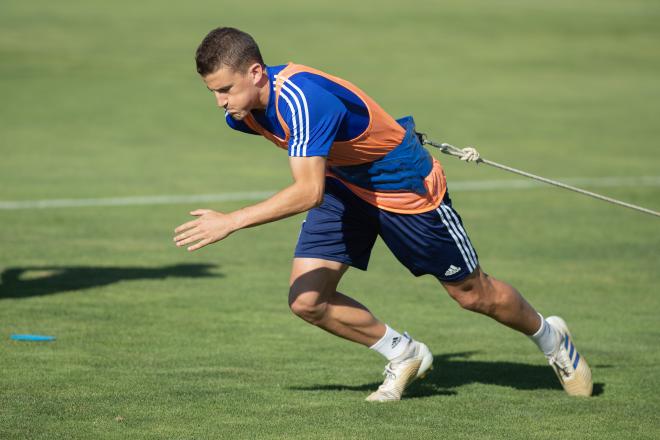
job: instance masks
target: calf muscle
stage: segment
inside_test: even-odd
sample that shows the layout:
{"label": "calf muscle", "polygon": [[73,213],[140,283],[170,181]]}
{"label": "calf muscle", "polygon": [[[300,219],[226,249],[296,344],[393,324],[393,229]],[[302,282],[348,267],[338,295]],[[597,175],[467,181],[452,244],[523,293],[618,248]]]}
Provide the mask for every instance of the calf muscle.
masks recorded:
{"label": "calf muscle", "polygon": [[446,282],[442,283],[451,297],[458,302],[460,306],[468,310],[486,315],[507,326],[528,335],[534,334],[540,326],[540,319],[536,311],[514,287],[486,274],[478,267],[470,276],[459,282],[454,283]]}

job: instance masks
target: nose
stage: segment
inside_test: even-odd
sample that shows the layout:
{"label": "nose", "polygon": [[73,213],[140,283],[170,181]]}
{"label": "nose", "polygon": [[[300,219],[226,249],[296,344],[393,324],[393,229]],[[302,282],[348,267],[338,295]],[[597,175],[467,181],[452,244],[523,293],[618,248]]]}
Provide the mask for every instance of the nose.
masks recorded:
{"label": "nose", "polygon": [[225,93],[214,92],[216,100],[218,107],[221,107],[226,109],[227,105],[227,94]]}

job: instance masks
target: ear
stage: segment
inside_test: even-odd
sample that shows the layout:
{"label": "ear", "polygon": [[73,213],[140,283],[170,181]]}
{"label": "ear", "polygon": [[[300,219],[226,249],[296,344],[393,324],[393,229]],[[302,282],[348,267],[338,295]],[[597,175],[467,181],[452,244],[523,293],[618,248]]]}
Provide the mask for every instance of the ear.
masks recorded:
{"label": "ear", "polygon": [[264,68],[261,64],[257,63],[253,63],[248,69],[248,74],[254,85],[255,84],[256,85],[261,82],[266,73]]}

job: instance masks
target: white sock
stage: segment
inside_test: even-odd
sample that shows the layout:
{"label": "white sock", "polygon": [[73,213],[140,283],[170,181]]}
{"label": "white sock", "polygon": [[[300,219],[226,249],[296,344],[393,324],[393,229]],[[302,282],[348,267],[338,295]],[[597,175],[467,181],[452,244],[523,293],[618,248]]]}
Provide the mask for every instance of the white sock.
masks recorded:
{"label": "white sock", "polygon": [[386,325],[386,331],[383,337],[370,348],[378,352],[390,361],[394,360],[402,355],[406,352],[409,345],[410,345],[411,339],[405,335],[399,333]]}
{"label": "white sock", "polygon": [[539,348],[546,356],[552,355],[560,343],[558,332],[553,329],[545,320],[542,315],[538,314],[541,320],[541,326],[537,332],[529,337]]}

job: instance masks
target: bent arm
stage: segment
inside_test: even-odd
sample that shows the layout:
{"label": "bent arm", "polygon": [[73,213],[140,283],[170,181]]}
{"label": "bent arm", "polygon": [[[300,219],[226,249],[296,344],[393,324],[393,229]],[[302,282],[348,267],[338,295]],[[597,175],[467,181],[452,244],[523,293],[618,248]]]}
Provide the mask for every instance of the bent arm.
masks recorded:
{"label": "bent arm", "polygon": [[225,238],[230,234],[240,229],[251,227],[285,218],[308,210],[322,203],[325,181],[326,158],[319,156],[312,157],[289,157],[294,183],[280,191],[265,201],[225,214],[216,211],[205,209],[198,209],[190,213],[198,218],[176,227],[174,241],[178,247],[193,244],[186,249],[193,251]]}

